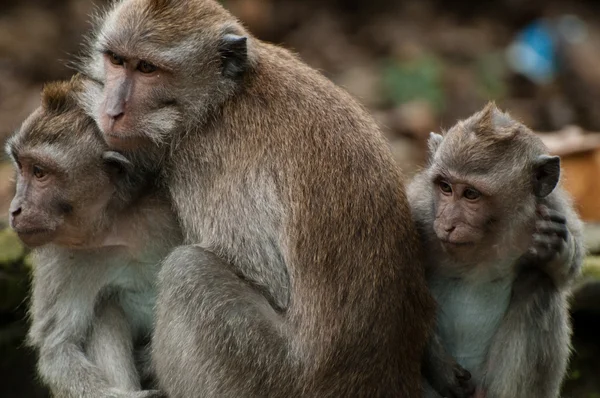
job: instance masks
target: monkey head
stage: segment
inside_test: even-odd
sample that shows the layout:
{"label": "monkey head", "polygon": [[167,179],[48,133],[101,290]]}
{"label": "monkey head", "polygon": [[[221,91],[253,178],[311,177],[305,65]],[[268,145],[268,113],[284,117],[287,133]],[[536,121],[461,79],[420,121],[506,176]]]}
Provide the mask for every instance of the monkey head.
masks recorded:
{"label": "monkey head", "polygon": [[558,183],[560,172],[560,165],[558,156],[549,156],[541,140],[525,126],[499,110],[491,102],[482,111],[455,125],[443,135],[432,133],[429,140],[430,160],[428,176],[433,192],[434,232],[445,251],[459,258],[480,259],[506,255],[507,251],[511,253],[522,253],[527,249],[535,222],[535,213],[538,200],[550,194]]}
{"label": "monkey head", "polygon": [[[149,144],[161,144],[178,131],[186,131],[186,127],[201,125],[210,109],[217,109],[235,90],[245,71],[249,67],[248,36],[240,25],[234,22],[217,2],[210,1],[158,0],[136,0],[117,3],[101,21],[89,54],[82,62],[83,73],[97,82],[87,88],[82,101],[87,111],[96,121],[108,145],[116,150],[131,150]],[[184,121],[192,125],[183,126]]]}
{"label": "monkey head", "polygon": [[7,141],[6,149],[16,168],[16,193],[10,206],[10,224],[25,244],[34,247],[53,242],[57,244],[74,247],[87,244],[104,226],[106,210],[113,196],[124,169],[130,165],[127,159],[115,152],[108,151],[92,119],[86,115],[76,102],[73,93],[82,82],[76,77],[70,81],[53,83],[44,86],[41,106],[31,114],[13,136]]}

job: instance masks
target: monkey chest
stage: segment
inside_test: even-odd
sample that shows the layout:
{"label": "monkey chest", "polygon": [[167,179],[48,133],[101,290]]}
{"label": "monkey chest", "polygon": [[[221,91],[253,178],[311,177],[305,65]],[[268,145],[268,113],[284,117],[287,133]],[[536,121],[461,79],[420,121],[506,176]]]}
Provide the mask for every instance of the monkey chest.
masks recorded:
{"label": "monkey chest", "polygon": [[447,351],[464,367],[471,371],[477,381],[485,361],[486,352],[493,337],[501,322],[509,303],[511,292],[511,280],[503,280],[477,284],[467,283],[459,279],[445,279],[431,282],[433,293],[439,303],[438,320],[438,332]]}
{"label": "monkey chest", "polygon": [[157,267],[146,264],[147,268],[139,267],[131,267],[122,271],[119,278],[115,282],[115,286],[118,293],[120,304],[132,328],[134,335],[141,336],[149,334],[152,330],[155,302],[156,304],[157,291],[156,287]]}

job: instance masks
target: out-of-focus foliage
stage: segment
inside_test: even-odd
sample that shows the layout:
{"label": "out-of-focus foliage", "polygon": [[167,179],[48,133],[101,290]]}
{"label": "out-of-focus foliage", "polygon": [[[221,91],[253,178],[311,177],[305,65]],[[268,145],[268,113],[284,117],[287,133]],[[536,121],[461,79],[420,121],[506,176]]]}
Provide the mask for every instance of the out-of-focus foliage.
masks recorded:
{"label": "out-of-focus foliage", "polygon": [[405,62],[400,62],[392,60],[386,61],[382,70],[382,78],[381,82],[383,91],[385,93],[386,99],[390,100],[395,104],[401,104],[417,100],[423,100],[429,102],[437,110],[441,110],[444,105],[444,95],[441,84],[441,70],[440,61],[434,55],[429,55]]}

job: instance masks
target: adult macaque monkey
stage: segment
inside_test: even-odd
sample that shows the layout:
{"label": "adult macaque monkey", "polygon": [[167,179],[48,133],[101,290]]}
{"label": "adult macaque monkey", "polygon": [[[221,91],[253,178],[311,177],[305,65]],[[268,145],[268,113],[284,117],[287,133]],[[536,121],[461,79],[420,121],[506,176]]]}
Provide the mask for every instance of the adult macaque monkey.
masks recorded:
{"label": "adult macaque monkey", "polygon": [[286,50],[254,39],[225,9],[213,0],[135,0],[116,3],[103,19],[84,70],[101,84],[89,86],[83,100],[111,147],[129,151],[128,155],[161,166],[163,180],[168,187],[188,245],[177,249],[167,258],[161,271],[153,360],[161,387],[172,397],[417,397],[421,395],[420,362],[433,319],[434,302],[426,286],[417,238],[401,178],[382,135],[371,117],[347,94]]}
{"label": "adult macaque monkey", "polygon": [[[426,373],[432,385],[456,380],[457,387],[466,387],[464,367],[471,373],[478,398],[558,398],[570,351],[570,328],[567,299],[570,284],[579,273],[584,253],[581,235],[581,224],[566,193],[557,187],[560,171],[559,157],[549,155],[541,140],[525,126],[490,104],[485,109],[453,127],[443,136],[432,133],[429,143],[430,161],[426,169],[415,178],[409,189],[409,195],[418,227],[428,247],[428,281],[439,304],[438,327],[426,359]],[[464,396],[464,389],[440,391],[448,396]],[[445,368],[439,363],[452,365]]]}
{"label": "adult macaque monkey", "polygon": [[148,376],[149,362],[144,363],[144,349],[151,336],[156,295],[156,279],[161,259],[165,257],[170,249],[181,242],[181,234],[169,203],[160,193],[152,192],[148,176],[136,171],[125,157],[107,149],[94,122],[77,104],[73,94],[81,87],[81,81],[76,77],[72,81],[48,84],[43,90],[42,104],[8,141],[7,149],[17,168],[16,194],[10,206],[10,224],[25,243],[33,248],[36,259],[30,315],[32,322],[28,342],[39,351],[38,370],[43,382],[48,385],[56,397],[138,398],[160,396],[158,391],[140,391],[143,379]]}

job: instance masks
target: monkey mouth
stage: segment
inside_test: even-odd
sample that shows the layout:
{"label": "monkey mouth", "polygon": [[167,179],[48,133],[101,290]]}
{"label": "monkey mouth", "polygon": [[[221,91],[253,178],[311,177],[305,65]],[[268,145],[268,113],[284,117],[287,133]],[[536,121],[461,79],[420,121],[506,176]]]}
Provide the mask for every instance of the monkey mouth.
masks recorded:
{"label": "monkey mouth", "polygon": [[33,228],[31,229],[20,229],[14,230],[20,235],[30,235],[47,233],[54,232],[50,229],[37,228]]}
{"label": "monkey mouth", "polygon": [[23,229],[13,228],[17,234],[19,238],[26,246],[31,247],[36,247],[41,246],[52,241],[54,234],[55,230],[51,229],[43,228],[25,228]]}
{"label": "monkey mouth", "polygon": [[440,238],[440,242],[445,246],[452,247],[466,247],[474,245],[474,243],[473,242],[465,241],[456,241],[445,238],[444,239]]}

